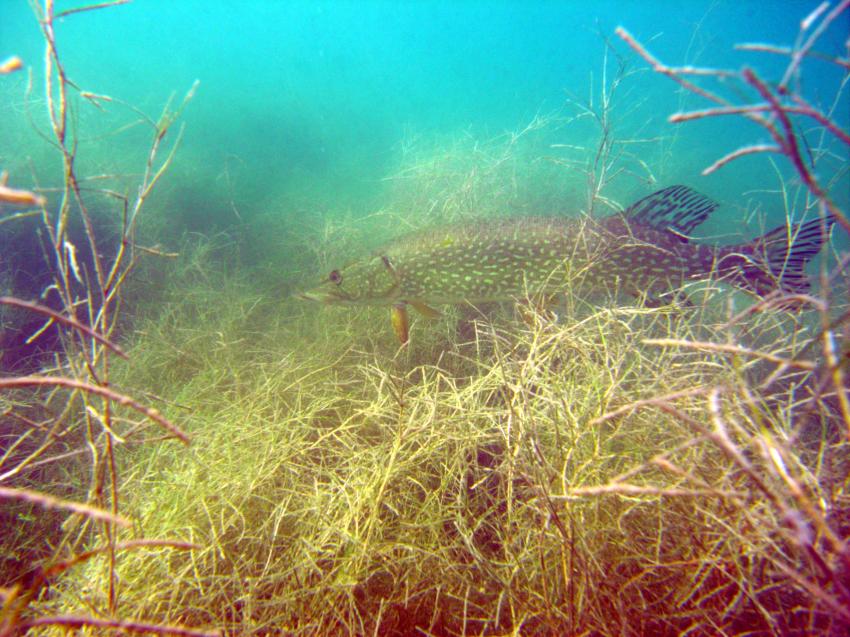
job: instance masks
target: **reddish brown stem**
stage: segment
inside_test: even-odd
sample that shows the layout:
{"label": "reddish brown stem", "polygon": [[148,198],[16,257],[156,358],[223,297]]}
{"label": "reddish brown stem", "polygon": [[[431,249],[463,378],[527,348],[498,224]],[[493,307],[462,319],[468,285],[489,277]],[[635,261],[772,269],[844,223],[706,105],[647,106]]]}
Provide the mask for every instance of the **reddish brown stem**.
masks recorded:
{"label": "reddish brown stem", "polygon": [[73,328],[92,338],[109,349],[122,358],[127,359],[127,355],[122,349],[94,330],[73,318],[65,316],[51,309],[33,302],[28,302],[12,297],[4,296],[0,298],[0,305],[8,305],[32,311],[50,316],[54,320],[62,324]]}
{"label": "reddish brown stem", "polygon": [[151,633],[159,635],[175,635],[181,637],[220,637],[221,633],[217,631],[205,631],[192,629],[181,626],[156,624],[136,621],[114,620],[80,616],[63,615],[48,617],[43,617],[24,622],[19,626],[24,629],[40,626],[59,626],[78,629],[83,627],[110,628],[133,633]]}
{"label": "reddish brown stem", "polygon": [[74,379],[59,377],[31,376],[21,376],[23,377],[0,378],[0,389],[9,389],[38,386],[42,387],[55,386],[78,390],[103,397],[112,402],[129,407],[151,419],[169,431],[187,445],[190,441],[189,437],[176,426],[162,416],[158,410],[143,405],[130,397],[100,386],[87,383]]}
{"label": "reddish brown stem", "polygon": [[0,498],[22,500],[33,503],[48,509],[64,509],[93,519],[106,521],[130,528],[130,523],[127,519],[99,508],[71,501],[61,499],[32,490],[21,488],[10,488],[0,486]]}

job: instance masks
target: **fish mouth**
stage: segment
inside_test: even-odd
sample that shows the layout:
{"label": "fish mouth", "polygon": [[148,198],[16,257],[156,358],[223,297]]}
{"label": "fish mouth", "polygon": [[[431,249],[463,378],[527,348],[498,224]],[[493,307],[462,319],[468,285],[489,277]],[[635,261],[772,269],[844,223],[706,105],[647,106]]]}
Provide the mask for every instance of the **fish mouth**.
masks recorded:
{"label": "fish mouth", "polygon": [[298,299],[325,304],[331,304],[343,302],[343,299],[333,294],[317,290],[295,293],[293,296]]}
{"label": "fish mouth", "polygon": [[325,303],[328,302],[327,297],[328,295],[316,292],[302,292],[293,294],[294,298],[302,300]]}

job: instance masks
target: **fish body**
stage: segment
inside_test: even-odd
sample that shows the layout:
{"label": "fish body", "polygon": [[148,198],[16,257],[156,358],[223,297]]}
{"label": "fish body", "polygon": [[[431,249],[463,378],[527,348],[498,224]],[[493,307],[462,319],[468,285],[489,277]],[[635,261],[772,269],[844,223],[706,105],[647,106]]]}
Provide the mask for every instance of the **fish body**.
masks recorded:
{"label": "fish body", "polygon": [[708,217],[718,204],[684,186],[672,186],[642,199],[624,211],[601,219],[544,217],[491,219],[424,230],[393,240],[371,256],[334,271],[318,287],[300,296],[325,303],[388,305],[394,308],[393,323],[401,339],[406,341],[406,306],[410,304],[427,314],[431,305],[499,301],[557,292],[569,286],[580,291],[613,286],[636,295],[668,291],[689,280],[715,276],[764,296],[774,289],[803,293],[809,286],[803,267],[819,251],[831,222],[818,219],[799,226],[778,228],[747,244],[723,247],[697,243],[687,238],[691,231]]}
{"label": "fish body", "polygon": [[400,300],[414,300],[430,304],[451,304],[465,301],[473,303],[514,299],[533,294],[558,292],[569,285],[604,286],[618,280],[632,288],[669,288],[673,281],[680,282],[683,276],[711,270],[712,252],[704,247],[682,244],[649,227],[626,223],[620,218],[610,217],[601,222],[583,219],[530,218],[448,226],[388,245],[384,251],[397,276],[398,284],[387,296]]}

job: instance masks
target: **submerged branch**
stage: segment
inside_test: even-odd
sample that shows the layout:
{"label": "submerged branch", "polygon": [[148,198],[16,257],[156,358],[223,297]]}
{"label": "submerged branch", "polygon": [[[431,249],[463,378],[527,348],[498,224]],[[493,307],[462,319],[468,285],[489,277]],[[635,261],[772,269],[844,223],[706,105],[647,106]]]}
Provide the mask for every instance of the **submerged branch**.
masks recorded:
{"label": "submerged branch", "polygon": [[132,0],[110,0],[112,1],[91,5],[68,9],[56,14],[53,19],[60,19],[72,14],[95,10],[113,7],[129,3]]}
{"label": "submerged branch", "polygon": [[127,359],[128,357],[124,351],[118,346],[113,343],[104,336],[73,318],[65,316],[45,306],[12,297],[0,296],[0,305],[6,305],[28,310],[47,315],[57,322],[71,327],[83,333],[109,349],[122,358]]}
{"label": "submerged branch", "polygon": [[789,359],[772,354],[735,345],[675,339],[642,339],[643,344],[665,347],[678,347],[748,356],[761,359],[784,366],[811,371],[817,367],[813,361]]}
{"label": "submerged branch", "polygon": [[44,386],[57,386],[86,392],[92,394],[98,395],[118,404],[129,407],[149,418],[169,431],[185,444],[189,444],[190,439],[184,432],[161,415],[159,411],[153,408],[147,407],[130,397],[100,386],[69,378],[37,376],[21,376],[23,377],[0,378],[0,389],[11,389],[23,387]]}
{"label": "submerged branch", "polygon": [[32,490],[21,488],[10,488],[0,486],[0,498],[21,500],[32,503],[47,509],[64,509],[97,520],[103,520],[127,527],[131,526],[130,521],[123,517],[105,510],[80,503],[58,498]]}
{"label": "submerged branch", "polygon": [[44,617],[22,622],[19,627],[24,629],[42,626],[58,626],[77,629],[86,627],[111,628],[133,633],[150,633],[158,635],[175,635],[181,637],[221,637],[221,633],[217,631],[207,631],[197,630],[182,626],[164,625],[135,621],[105,619],[83,616],[59,615],[50,617]]}

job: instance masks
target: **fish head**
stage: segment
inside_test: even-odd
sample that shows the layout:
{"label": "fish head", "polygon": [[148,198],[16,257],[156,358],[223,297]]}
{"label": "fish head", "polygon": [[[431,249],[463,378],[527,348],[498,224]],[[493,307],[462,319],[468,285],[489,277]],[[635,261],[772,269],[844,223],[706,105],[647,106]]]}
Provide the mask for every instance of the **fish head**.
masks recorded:
{"label": "fish head", "polygon": [[379,255],[355,262],[345,267],[332,270],[319,285],[298,295],[302,299],[320,302],[326,304],[389,304],[398,300],[400,281],[395,269],[387,256]]}

